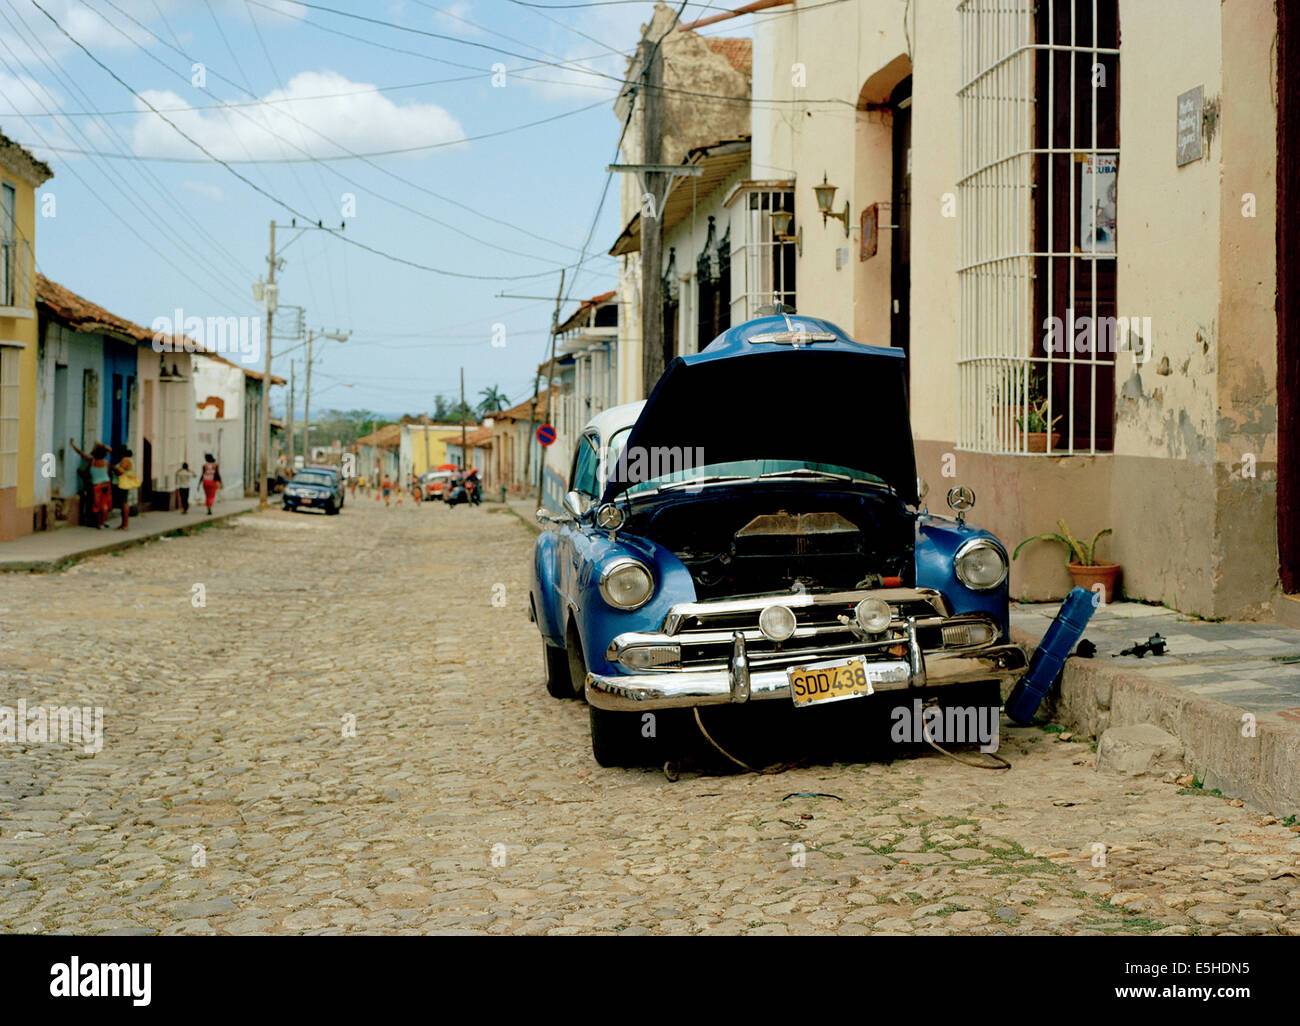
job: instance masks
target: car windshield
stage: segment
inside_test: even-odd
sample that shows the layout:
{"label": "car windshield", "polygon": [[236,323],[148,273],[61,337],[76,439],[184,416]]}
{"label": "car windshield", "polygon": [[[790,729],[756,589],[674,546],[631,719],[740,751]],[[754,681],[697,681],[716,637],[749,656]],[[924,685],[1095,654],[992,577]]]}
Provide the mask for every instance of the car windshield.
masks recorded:
{"label": "car windshield", "polygon": [[[842,466],[811,461],[783,459],[755,459],[694,466],[681,466],[666,473],[661,473],[631,485],[627,490],[629,495],[667,489],[685,488],[723,482],[782,478],[807,479],[847,480],[884,485],[883,479],[867,472]],[[630,476],[640,476],[633,460],[628,460],[627,472]],[[654,468],[653,461],[646,461],[651,465],[646,468],[649,473],[663,469],[663,465]]]}
{"label": "car windshield", "polygon": [[331,475],[324,473],[299,471],[292,480],[293,484],[333,487],[334,479]]}

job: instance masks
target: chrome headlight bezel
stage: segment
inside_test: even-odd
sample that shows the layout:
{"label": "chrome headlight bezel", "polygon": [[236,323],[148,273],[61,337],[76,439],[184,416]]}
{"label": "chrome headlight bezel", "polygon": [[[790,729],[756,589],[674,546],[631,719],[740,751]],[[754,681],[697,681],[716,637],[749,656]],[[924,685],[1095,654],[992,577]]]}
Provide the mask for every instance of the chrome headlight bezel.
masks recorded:
{"label": "chrome headlight bezel", "polygon": [[762,609],[759,616],[759,627],[764,636],[773,642],[781,643],[790,639],[795,635],[797,628],[797,619],[793,611],[789,607],[779,604],[773,604]]}
{"label": "chrome headlight bezel", "polygon": [[893,620],[893,612],[887,601],[877,597],[868,597],[860,601],[854,608],[854,619],[861,628],[869,633],[878,634],[888,629]]}
{"label": "chrome headlight bezel", "polygon": [[[602,598],[611,608],[623,611],[632,611],[646,604],[653,596],[655,587],[654,576],[650,568],[640,560],[629,557],[619,557],[608,564],[602,569],[598,581],[598,585]],[[609,585],[612,577],[616,574],[631,569],[635,569],[644,575],[645,581],[644,595],[637,601],[629,604],[616,601],[611,594]]]}
{"label": "chrome headlight bezel", "polygon": [[[953,557],[954,574],[966,588],[976,591],[990,591],[1002,586],[1009,576],[1009,560],[1002,546],[987,538],[974,538],[968,540],[958,547]],[[972,553],[981,550],[988,550],[995,554],[1001,564],[1001,571],[996,580],[990,583],[978,583],[971,581],[963,567],[963,560]]]}

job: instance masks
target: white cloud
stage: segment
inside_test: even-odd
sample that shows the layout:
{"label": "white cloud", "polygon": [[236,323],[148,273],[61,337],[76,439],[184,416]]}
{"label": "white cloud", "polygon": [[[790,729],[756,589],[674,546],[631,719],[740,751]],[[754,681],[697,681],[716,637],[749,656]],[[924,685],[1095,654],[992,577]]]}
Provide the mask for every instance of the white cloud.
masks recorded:
{"label": "white cloud", "polygon": [[190,180],[186,180],[183,184],[183,188],[187,190],[198,194],[215,202],[224,202],[224,195],[219,187],[207,183]]}
{"label": "white cloud", "polygon": [[[342,147],[360,153],[433,145],[462,139],[466,135],[455,118],[436,104],[418,102],[400,106],[378,91],[373,84],[353,82],[335,71],[302,72],[292,77],[285,88],[274,90],[261,99],[272,102],[254,108],[168,113],[167,117],[216,156],[229,160],[266,159],[302,159],[343,155]],[[199,157],[197,150],[162,119],[142,106],[144,112],[132,131],[132,149],[138,156]],[[184,106],[188,102],[170,91],[151,90],[141,94],[157,108]]]}
{"label": "white cloud", "polygon": [[62,104],[60,95],[26,75],[14,76],[0,69],[0,116],[26,115],[31,116],[43,116],[46,112],[59,110]]}
{"label": "white cloud", "polygon": [[473,10],[472,5],[464,0],[457,0],[435,12],[433,19],[434,27],[441,31],[467,36],[483,35],[482,29],[476,24],[470,23]]}
{"label": "white cloud", "polygon": [[[524,22],[530,29],[536,26],[538,45],[559,56],[572,67],[560,68],[547,65],[519,73],[528,88],[544,99],[552,101],[596,100],[604,93],[614,97],[627,70],[627,54],[635,51],[640,39],[642,25],[648,22],[653,12],[653,4],[629,4],[592,8],[573,22],[585,36],[580,36],[553,23],[562,20],[565,12],[554,13],[526,11],[538,19],[548,16],[550,20]],[[597,75],[574,69],[575,67],[602,73]]]}

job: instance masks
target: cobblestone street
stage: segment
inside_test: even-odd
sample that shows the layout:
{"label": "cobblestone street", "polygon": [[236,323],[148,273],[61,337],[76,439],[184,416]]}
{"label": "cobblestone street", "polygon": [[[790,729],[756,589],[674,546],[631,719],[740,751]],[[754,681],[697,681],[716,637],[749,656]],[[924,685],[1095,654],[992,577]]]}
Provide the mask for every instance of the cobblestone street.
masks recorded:
{"label": "cobblestone street", "polygon": [[586,707],[546,697],[537,632],[526,616],[531,533],[508,508],[385,507],[358,493],[337,518],[271,511],[85,562],[60,573],[0,579],[0,663],[4,706],[103,706],[104,741],[96,755],[67,743],[8,743],[0,751],[0,930],[8,932],[291,933],[348,932],[616,933],[1300,933],[1300,834],[1265,814],[1176,784],[1098,775],[1090,744],[1038,729],[1002,728],[1009,773],[984,772],[929,753],[873,764],[808,766],[773,776],[685,774],[672,783],[658,770],[603,770],[591,758]]}

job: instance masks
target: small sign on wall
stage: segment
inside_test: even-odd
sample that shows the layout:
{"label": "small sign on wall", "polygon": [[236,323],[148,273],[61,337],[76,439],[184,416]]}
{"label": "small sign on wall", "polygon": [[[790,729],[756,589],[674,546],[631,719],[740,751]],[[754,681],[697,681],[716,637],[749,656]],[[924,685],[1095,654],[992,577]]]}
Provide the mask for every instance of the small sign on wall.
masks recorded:
{"label": "small sign on wall", "polygon": [[1203,156],[1203,113],[1204,103],[1203,86],[1198,86],[1179,95],[1177,99],[1176,161],[1178,167],[1199,159]]}
{"label": "small sign on wall", "polygon": [[873,204],[863,209],[860,220],[860,261],[865,261],[875,256],[878,252],[879,204]]}

